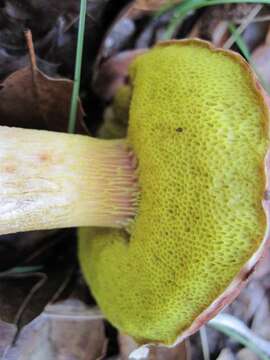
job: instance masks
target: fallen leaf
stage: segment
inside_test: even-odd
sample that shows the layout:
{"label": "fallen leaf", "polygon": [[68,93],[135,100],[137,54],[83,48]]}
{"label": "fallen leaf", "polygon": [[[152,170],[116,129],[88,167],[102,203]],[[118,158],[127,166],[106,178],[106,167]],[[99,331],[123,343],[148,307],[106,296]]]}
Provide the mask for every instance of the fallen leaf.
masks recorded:
{"label": "fallen leaf", "polygon": [[135,50],[125,51],[121,52],[105,61],[100,65],[97,71],[95,78],[93,82],[93,86],[95,93],[101,97],[106,100],[110,100],[114,95],[118,88],[122,85],[126,83],[128,75],[128,68],[131,62],[138,56],[144,53],[147,49],[141,49]]}
{"label": "fallen leaf", "polygon": [[[44,74],[38,69],[36,59],[32,38],[32,34],[29,29],[25,34],[26,41],[29,53],[30,65],[13,73],[1,84],[0,95],[0,111],[1,125],[12,126],[17,126],[25,128],[46,129],[56,131],[67,131],[73,85],[72,80],[50,78]],[[81,104],[80,99],[78,99],[79,104],[76,123],[78,132],[85,132],[86,128],[82,126],[84,114]]]}
{"label": "fallen leaf", "polygon": [[[1,274],[0,288],[1,298],[0,296],[1,319],[2,320],[9,323],[14,323],[17,315],[20,311],[20,309],[25,299],[26,299],[32,288],[42,280],[42,274],[32,273],[34,274],[28,274],[23,277],[19,274],[15,276],[6,275],[6,278],[3,278],[3,274]],[[42,310],[45,304],[36,303],[37,308],[32,306],[30,310],[29,307],[24,314],[24,322],[22,325],[32,320],[35,316],[35,311],[37,316]],[[44,279],[46,283],[46,275]]]}
{"label": "fallen leaf", "polygon": [[[76,360],[97,360],[105,355],[107,341],[105,336],[103,320],[90,317],[89,312],[86,306],[81,302],[77,300],[69,300],[57,305],[58,309],[62,307],[60,315],[57,311],[52,311],[53,305],[50,305],[50,313],[44,312],[38,317],[22,329],[15,345],[7,349],[5,355],[1,360],[10,360],[14,359],[27,360],[42,360],[61,359],[65,360],[69,359]],[[68,315],[65,317],[65,307],[68,307]]]}
{"label": "fallen leaf", "polygon": [[0,320],[0,358],[3,359],[3,356],[6,351],[11,344],[14,337],[16,333],[16,327],[13,325]]}
{"label": "fallen leaf", "polygon": [[1,320],[17,325],[19,330],[25,325],[31,321],[42,312],[44,308],[61,287],[66,278],[70,274],[70,269],[63,268],[61,272],[55,273],[55,271],[44,273],[39,272],[11,274],[1,274],[0,289],[0,308]]}
{"label": "fallen leaf", "polygon": [[[49,78],[36,68],[34,75],[31,67],[26,67],[15,72],[11,75],[1,84],[0,95],[0,118],[1,125],[40,129],[48,129],[54,131],[67,131],[68,122],[70,107],[70,101],[72,92],[73,84],[71,80]],[[77,131],[81,133],[86,131],[83,125],[84,113],[80,102],[77,118]]]}
{"label": "fallen leaf", "polygon": [[50,330],[49,339],[53,346],[56,354],[55,358],[61,358],[66,359],[74,357],[77,360],[95,360],[105,355],[107,342],[105,334],[104,324],[100,313],[97,312],[96,309],[90,309],[80,301],[76,299],[69,299],[59,304],[55,304],[57,307],[52,316],[52,309],[55,305],[50,305],[50,312],[48,312],[46,308],[44,314],[50,322]]}
{"label": "fallen leaf", "polygon": [[[41,313],[46,305],[51,301],[69,296],[70,292],[75,288],[80,298],[84,298],[83,286],[81,286],[80,277],[76,276],[76,244],[75,231],[70,229],[62,231],[56,231],[54,235],[51,239],[43,238],[28,237],[30,243],[27,247],[27,236],[24,240],[25,233],[18,241],[23,245],[25,239],[27,251],[21,253],[25,255],[25,263],[18,263],[16,268],[0,273],[0,318],[4,321],[16,324],[19,329]],[[15,249],[14,239],[8,239]],[[66,242],[70,245],[66,248]]]}

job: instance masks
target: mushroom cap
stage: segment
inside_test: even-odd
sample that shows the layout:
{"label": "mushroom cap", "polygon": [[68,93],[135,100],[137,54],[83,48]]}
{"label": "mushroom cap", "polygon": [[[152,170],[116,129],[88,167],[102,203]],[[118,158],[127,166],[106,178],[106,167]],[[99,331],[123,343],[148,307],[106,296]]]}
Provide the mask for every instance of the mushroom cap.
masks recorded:
{"label": "mushroom cap", "polygon": [[162,43],[136,59],[131,65],[130,74],[133,91],[131,100],[128,139],[138,160],[138,170],[141,193],[138,211],[129,235],[125,230],[95,229],[80,229],[79,254],[83,272],[105,316],[117,327],[135,338],[140,343],[160,343],[169,345],[188,336],[235,298],[260,257],[267,242],[267,202],[263,201],[267,182],[265,171],[265,161],[269,144],[269,111],[260,87],[250,67],[240,56],[232,52],[214,48],[208,43],[197,39]]}

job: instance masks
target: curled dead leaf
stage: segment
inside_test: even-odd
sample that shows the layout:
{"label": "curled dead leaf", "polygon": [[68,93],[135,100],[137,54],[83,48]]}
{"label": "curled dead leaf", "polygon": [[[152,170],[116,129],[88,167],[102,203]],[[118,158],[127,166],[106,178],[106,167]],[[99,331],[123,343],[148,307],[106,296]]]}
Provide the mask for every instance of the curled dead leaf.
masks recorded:
{"label": "curled dead leaf", "polygon": [[123,51],[105,61],[100,65],[93,83],[93,87],[97,95],[98,95],[104,99],[107,100],[111,99],[114,95],[118,88],[126,82],[128,74],[128,68],[131,62],[138,56],[144,53],[147,49],[139,49],[137,50]]}
{"label": "curled dead leaf", "polygon": [[[50,305],[51,309],[50,314],[47,314],[46,310],[38,317],[22,329],[15,345],[5,349],[5,354],[2,360],[9,360],[13,359],[28,360],[68,359],[81,360],[94,360],[101,358],[105,355],[107,341],[105,336],[103,320],[92,318],[89,314],[87,307],[77,300],[70,300],[58,305],[58,310],[61,306],[61,316],[58,316],[58,311],[52,311],[53,305]],[[65,318],[65,307],[68,307],[68,314]],[[73,317],[69,314],[73,308]]]}
{"label": "curled dead leaf", "polygon": [[[27,128],[46,129],[56,131],[67,131],[67,127],[70,107],[70,100],[72,92],[73,84],[72,80],[50,78],[37,69],[34,71],[28,66],[13,73],[1,84],[0,95],[0,125],[15,126]],[[79,108],[77,118],[77,132],[81,133],[85,132],[85,127],[83,123],[84,112],[79,101]]]}

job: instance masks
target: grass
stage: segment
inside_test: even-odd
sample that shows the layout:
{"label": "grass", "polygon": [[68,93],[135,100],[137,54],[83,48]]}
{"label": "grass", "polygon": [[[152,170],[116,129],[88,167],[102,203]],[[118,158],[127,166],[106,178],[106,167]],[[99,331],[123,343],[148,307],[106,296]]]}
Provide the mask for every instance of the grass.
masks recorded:
{"label": "grass", "polygon": [[240,34],[238,34],[236,27],[231,23],[230,22],[228,26],[230,31],[233,35],[235,39],[235,43],[236,43],[239,49],[248,62],[249,62],[257,76],[261,84],[264,88],[269,95],[270,93],[270,86],[269,86],[258,72],[256,68],[256,67],[252,61],[251,55],[247,46],[245,42]]}
{"label": "grass", "polygon": [[70,110],[68,128],[68,133],[74,133],[75,131],[77,115],[79,94],[81,77],[82,58],[83,54],[84,37],[85,31],[86,14],[87,10],[87,0],[81,0],[80,7],[80,12],[77,45],[76,54],[75,71],[73,89],[72,93]]}
{"label": "grass", "polygon": [[216,315],[216,317],[209,321],[208,325],[230,337],[230,338],[248,348],[257,355],[258,358],[262,360],[270,360],[270,342],[263,339],[258,336],[246,326],[243,322],[232,316],[228,314],[222,314]]}
{"label": "grass", "polygon": [[[171,21],[164,35],[163,39],[166,40],[172,38],[177,28],[188,14],[193,11],[201,8],[210,6],[228,4],[249,3],[253,4],[257,3],[266,4],[270,4],[270,0],[260,0],[256,1],[252,0],[183,0],[180,4],[174,7],[174,13]],[[167,11],[172,7],[168,5],[161,10],[158,15],[160,16]]]}

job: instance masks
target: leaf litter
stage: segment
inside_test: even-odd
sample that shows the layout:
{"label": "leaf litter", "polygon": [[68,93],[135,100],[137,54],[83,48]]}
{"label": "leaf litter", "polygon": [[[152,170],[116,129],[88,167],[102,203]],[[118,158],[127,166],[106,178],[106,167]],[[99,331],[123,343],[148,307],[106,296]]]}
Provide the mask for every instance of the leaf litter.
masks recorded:
{"label": "leaf litter", "polygon": [[[25,127],[29,128],[46,129],[56,131],[66,131],[67,127],[70,107],[70,101],[72,92],[73,82],[67,79],[56,79],[48,77],[38,69],[35,56],[33,45],[31,32],[27,30],[25,34],[27,42],[30,56],[30,66],[25,67],[15,72],[2,82],[0,92],[0,113],[1,125]],[[77,132],[86,133],[86,127],[83,121],[84,113],[80,100],[79,102],[79,108],[77,116]]]}

